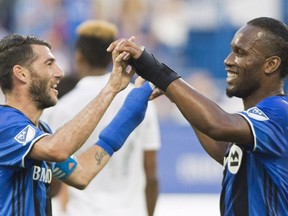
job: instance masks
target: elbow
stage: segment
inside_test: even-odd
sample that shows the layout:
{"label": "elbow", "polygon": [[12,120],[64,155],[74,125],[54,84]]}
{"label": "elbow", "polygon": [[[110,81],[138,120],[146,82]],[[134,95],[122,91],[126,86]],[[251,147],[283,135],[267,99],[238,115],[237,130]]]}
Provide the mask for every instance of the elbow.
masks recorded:
{"label": "elbow", "polygon": [[66,151],[65,151],[62,149],[50,147],[51,148],[47,148],[47,153],[49,156],[51,161],[56,162],[62,162],[66,160],[70,157],[70,154]]}
{"label": "elbow", "polygon": [[70,155],[66,153],[60,153],[58,152],[54,154],[53,159],[54,162],[62,162],[66,160],[70,157]]}
{"label": "elbow", "polygon": [[83,190],[89,185],[87,184],[78,184],[73,186],[75,187],[75,188],[79,190]]}
{"label": "elbow", "polygon": [[75,174],[74,177],[75,177],[72,184],[70,184],[70,185],[79,190],[84,190],[88,186],[92,179],[91,179],[84,173],[78,172],[76,176]]}
{"label": "elbow", "polygon": [[146,177],[146,187],[150,188],[154,190],[157,190],[158,192],[158,188],[159,184],[158,186],[159,182],[158,179],[156,175],[154,175],[152,176]]}
{"label": "elbow", "polygon": [[158,180],[156,179],[148,181],[146,183],[146,190],[147,190],[152,192],[152,190],[154,194],[158,194],[159,192],[159,187]]}
{"label": "elbow", "polygon": [[84,178],[80,179],[82,180],[77,181],[77,183],[74,183],[73,186],[74,187],[79,190],[83,190],[87,188],[86,187],[89,185],[90,181],[89,181]]}
{"label": "elbow", "polygon": [[225,133],[225,131],[222,126],[218,124],[212,125],[214,124],[211,124],[207,126],[203,129],[202,128],[202,133],[203,133],[211,138],[216,141],[225,141],[225,137],[227,137],[227,133]]}
{"label": "elbow", "polygon": [[158,177],[156,173],[151,174],[151,173],[147,175],[146,174],[146,179],[147,183],[149,183],[153,185],[156,184],[158,184]]}
{"label": "elbow", "polygon": [[224,141],[223,138],[222,132],[220,130],[214,129],[216,130],[210,130],[205,134],[207,135],[211,138],[216,141]]}
{"label": "elbow", "polygon": [[85,188],[89,185],[89,181],[87,181],[83,178],[78,176],[75,178],[74,177],[72,181],[69,176],[67,180],[65,180],[65,183],[72,187],[73,187],[79,190],[82,190],[87,189]]}
{"label": "elbow", "polygon": [[158,185],[158,179],[155,175],[155,177],[150,177],[146,178],[147,185],[151,185],[155,186]]}

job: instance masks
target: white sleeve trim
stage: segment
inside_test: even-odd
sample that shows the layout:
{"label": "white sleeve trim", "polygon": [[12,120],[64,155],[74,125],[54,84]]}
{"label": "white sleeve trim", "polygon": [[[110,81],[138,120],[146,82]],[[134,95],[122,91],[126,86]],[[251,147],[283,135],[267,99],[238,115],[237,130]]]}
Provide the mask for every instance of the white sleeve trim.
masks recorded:
{"label": "white sleeve trim", "polygon": [[252,123],[249,118],[245,115],[241,113],[236,113],[238,114],[245,118],[249,124],[252,131],[252,132],[254,139],[254,146],[253,151],[255,151],[257,147],[257,143],[256,134]]}
{"label": "white sleeve trim", "polygon": [[45,133],[35,138],[31,143],[29,147],[26,152],[22,157],[21,167],[25,168],[25,159],[28,154],[31,150],[34,145],[37,141],[45,136],[52,135],[48,133]]}

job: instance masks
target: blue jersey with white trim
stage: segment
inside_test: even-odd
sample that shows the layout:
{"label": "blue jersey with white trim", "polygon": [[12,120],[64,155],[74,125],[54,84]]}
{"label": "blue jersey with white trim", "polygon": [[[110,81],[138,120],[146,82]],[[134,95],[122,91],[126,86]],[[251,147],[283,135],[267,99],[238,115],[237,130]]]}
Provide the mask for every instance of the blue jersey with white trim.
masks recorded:
{"label": "blue jersey with white trim", "polygon": [[0,215],[20,216],[25,215],[29,216],[38,215],[44,216],[51,215],[51,208],[50,185],[54,163],[50,163],[43,161],[37,161],[27,157],[28,153],[36,142],[43,137],[48,135],[51,133],[50,128],[42,123],[38,128],[20,111],[11,107],[5,106],[0,106],[0,189]]}
{"label": "blue jersey with white trim", "polygon": [[227,151],[224,161],[225,170],[223,179],[220,205],[221,209],[221,215],[238,216],[271,215],[284,216],[288,215],[288,96],[273,96],[263,100],[254,107],[240,113],[247,121],[250,125],[254,138],[254,144],[248,145],[239,145],[231,143]]}

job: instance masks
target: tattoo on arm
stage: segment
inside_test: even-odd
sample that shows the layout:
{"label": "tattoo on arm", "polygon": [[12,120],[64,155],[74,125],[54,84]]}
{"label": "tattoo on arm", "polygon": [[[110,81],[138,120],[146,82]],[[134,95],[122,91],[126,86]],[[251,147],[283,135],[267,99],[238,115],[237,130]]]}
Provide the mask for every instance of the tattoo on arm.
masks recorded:
{"label": "tattoo on arm", "polygon": [[97,165],[101,165],[102,160],[107,154],[103,149],[102,151],[96,152],[95,157],[97,164]]}

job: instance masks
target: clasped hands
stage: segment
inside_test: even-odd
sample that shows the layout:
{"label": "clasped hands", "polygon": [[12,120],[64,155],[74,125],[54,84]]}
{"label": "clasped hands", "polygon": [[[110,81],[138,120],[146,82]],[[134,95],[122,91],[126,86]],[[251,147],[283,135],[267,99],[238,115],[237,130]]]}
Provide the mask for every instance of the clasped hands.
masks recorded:
{"label": "clasped hands", "polygon": [[[137,71],[132,63],[131,58],[136,59],[138,59],[144,51],[145,47],[136,43],[134,38],[136,37],[132,36],[128,39],[119,39],[111,43],[107,49],[108,52],[112,52],[112,58],[115,59],[121,59],[122,64],[122,68],[123,66],[126,70],[127,69],[129,65],[131,68],[128,73],[133,73],[133,75],[135,71],[137,74]],[[155,87],[149,99],[150,100],[152,100],[165,93],[163,91],[156,87]],[[138,73],[139,76],[135,81],[136,88],[142,85],[145,81]]]}

